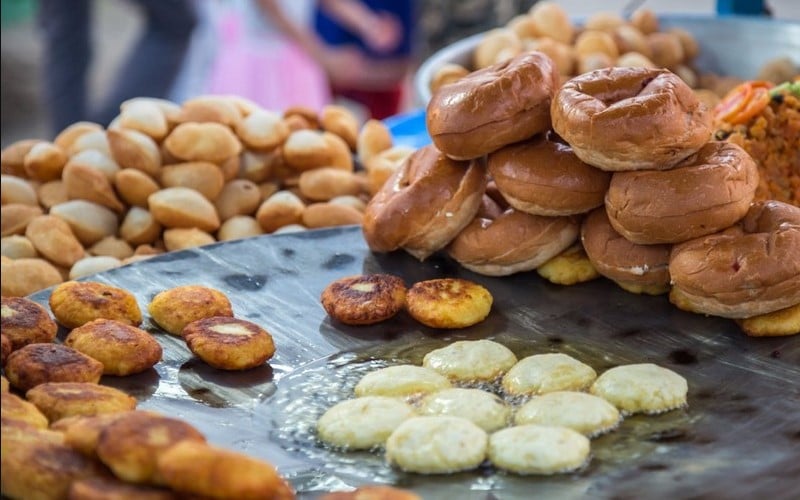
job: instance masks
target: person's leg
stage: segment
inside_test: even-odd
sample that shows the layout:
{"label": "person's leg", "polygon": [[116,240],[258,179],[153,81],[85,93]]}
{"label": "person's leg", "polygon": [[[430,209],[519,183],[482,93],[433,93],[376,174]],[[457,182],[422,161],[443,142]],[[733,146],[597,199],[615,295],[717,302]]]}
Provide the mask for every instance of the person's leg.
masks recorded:
{"label": "person's leg", "polygon": [[97,121],[105,125],[109,123],[119,112],[120,103],[132,97],[143,96],[164,98],[168,95],[174,80],[179,71],[197,21],[196,9],[191,0],[133,0],[140,5],[146,18],[144,31],[133,48],[131,54],[123,64],[114,86],[97,115]]}
{"label": "person's leg", "polygon": [[40,0],[38,16],[43,36],[43,56],[42,75],[45,108],[49,114],[51,132],[55,135],[73,122],[87,119],[87,73],[91,58],[90,29],[90,8],[88,0]]}

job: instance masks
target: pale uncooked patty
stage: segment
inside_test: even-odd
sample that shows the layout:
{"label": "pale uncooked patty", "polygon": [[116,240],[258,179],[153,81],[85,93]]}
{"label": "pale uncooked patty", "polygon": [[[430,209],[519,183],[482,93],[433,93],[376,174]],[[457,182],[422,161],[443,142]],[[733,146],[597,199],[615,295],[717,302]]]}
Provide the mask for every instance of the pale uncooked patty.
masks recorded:
{"label": "pale uncooked patty", "polygon": [[434,350],[426,354],[423,360],[423,366],[433,369],[451,380],[466,381],[492,381],[506,372],[517,362],[517,358],[510,349],[498,343],[488,340],[478,340],[476,341],[458,341],[439,349]]}
{"label": "pale uncooked patty", "polygon": [[517,425],[532,424],[567,427],[589,437],[595,436],[613,429],[620,423],[620,414],[616,407],[600,397],[581,392],[561,391],[555,391],[535,397],[523,405],[517,410],[514,420]]}
{"label": "pale uncooked patty", "polygon": [[401,423],[414,415],[414,411],[411,406],[395,398],[376,396],[367,396],[343,401],[327,410],[320,418],[317,423],[317,428],[320,439],[332,445],[349,449],[367,449],[383,445],[388,437]]}
{"label": "pale uncooked patty", "polygon": [[373,371],[364,376],[356,385],[354,393],[358,396],[376,395],[387,396],[407,396],[420,393],[429,393],[451,387],[450,383],[446,377],[428,368],[412,365],[397,365]]}
{"label": "pale uncooked patty", "polygon": [[590,392],[605,399],[627,414],[642,413],[657,414],[686,405],[687,399],[688,385],[686,379],[671,370],[650,363],[619,366],[609,369],[598,378],[591,387]]}
{"label": "pale uncooked patty", "polygon": [[391,435],[386,442],[386,457],[389,462],[406,471],[428,474],[442,474],[474,469],[482,463],[486,456],[488,438],[485,431],[472,422],[464,418],[445,416],[422,416],[405,420]]}
{"label": "pale uncooked patty", "polygon": [[529,424],[512,427],[495,432],[490,438],[488,455],[491,462],[498,468],[520,474],[552,474],[572,471],[579,468],[585,464],[589,455],[590,449],[589,439],[574,430],[563,427],[554,427]]}
{"label": "pale uncooked patty", "polygon": [[473,422],[486,431],[491,432],[507,426],[511,415],[511,409],[503,400],[496,395],[483,390],[467,388],[451,388],[427,395],[420,403],[419,410],[420,415],[439,415],[463,417]]}
{"label": "pale uncooked patty", "polygon": [[596,379],[596,372],[589,366],[567,355],[559,353],[532,355],[521,360],[508,371],[504,377],[502,383],[504,390],[509,394],[518,395],[543,394],[548,392],[570,390],[581,390],[589,386]]}

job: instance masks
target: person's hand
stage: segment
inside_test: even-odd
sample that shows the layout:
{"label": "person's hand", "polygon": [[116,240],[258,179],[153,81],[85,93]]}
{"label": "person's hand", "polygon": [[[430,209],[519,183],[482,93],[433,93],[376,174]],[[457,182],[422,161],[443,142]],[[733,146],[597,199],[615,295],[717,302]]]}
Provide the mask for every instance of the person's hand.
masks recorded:
{"label": "person's hand", "polygon": [[372,50],[379,53],[389,52],[396,48],[402,42],[403,30],[400,20],[395,16],[386,12],[378,12],[369,21],[364,24],[361,35],[366,45]]}

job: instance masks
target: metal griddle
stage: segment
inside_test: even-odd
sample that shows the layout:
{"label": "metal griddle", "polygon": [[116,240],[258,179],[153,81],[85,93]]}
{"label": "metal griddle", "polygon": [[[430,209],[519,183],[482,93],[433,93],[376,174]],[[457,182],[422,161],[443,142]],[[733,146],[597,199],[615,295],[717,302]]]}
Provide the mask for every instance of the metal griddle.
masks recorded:
{"label": "metal griddle", "polygon": [[[375,481],[413,489],[428,499],[579,498],[795,498],[800,490],[800,337],[752,339],[744,335],[733,321],[685,313],[672,306],[666,297],[631,295],[605,279],[568,287],[552,285],[533,272],[493,279],[468,272],[440,254],[421,263],[401,251],[381,256],[370,253],[357,226],[232,241],[163,255],[86,278],[133,291],[145,315],[144,328],[154,333],[164,348],[164,359],[148,372],[126,378],[104,377],[102,383],[126,390],[140,399],[139,407],[186,419],[206,434],[210,442],[269,460],[296,486],[299,498],[314,498],[331,489],[346,489]],[[506,344],[520,356],[541,352],[565,352],[589,363],[599,372],[622,363],[653,362],[677,371],[689,380],[689,408],[658,416],[627,418],[618,431],[592,442],[594,456],[589,466],[573,474],[544,477],[517,477],[485,467],[473,472],[435,477],[401,473],[385,466],[379,453],[342,454],[322,448],[309,433],[285,431],[301,420],[313,422],[319,397],[331,404],[344,396],[325,393],[356,381],[335,375],[351,364],[376,359],[375,363],[419,362],[423,347],[436,348],[454,340],[489,338]],[[403,277],[408,284],[435,277],[462,277],[484,284],[495,298],[489,319],[465,330],[444,331],[425,328],[403,313],[380,325],[355,328],[330,322],[320,304],[320,293],[329,282],[350,274],[389,272]],[[272,333],[278,350],[274,358],[262,367],[242,373],[216,371],[195,358],[181,340],[164,333],[151,323],[145,309],[154,295],[165,289],[184,284],[205,284],[229,295],[236,316],[258,323]],[[50,291],[42,291],[31,298],[46,305]]]}

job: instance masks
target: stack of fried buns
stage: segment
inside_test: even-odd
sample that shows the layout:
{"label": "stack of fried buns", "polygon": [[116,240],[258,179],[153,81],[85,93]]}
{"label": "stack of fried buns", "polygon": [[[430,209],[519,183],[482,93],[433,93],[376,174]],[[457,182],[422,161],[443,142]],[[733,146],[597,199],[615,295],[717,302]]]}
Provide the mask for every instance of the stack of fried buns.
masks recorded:
{"label": "stack of fried buns", "polygon": [[485,68],[438,88],[427,107],[427,129],[434,143],[412,154],[368,204],[363,227],[365,238],[372,251],[382,252],[403,249],[422,260],[440,249],[469,270],[494,277],[534,269],[555,283],[572,284],[604,275],[628,291],[655,295],[666,293],[678,308],[698,313],[733,318],[751,335],[790,335],[800,330],[800,208],[775,201],[753,201],[760,174],[748,152],[733,143],[712,141],[711,112],[679,77],[666,69],[613,67],[587,72],[560,85],[556,66],[546,54],[533,51]]}

